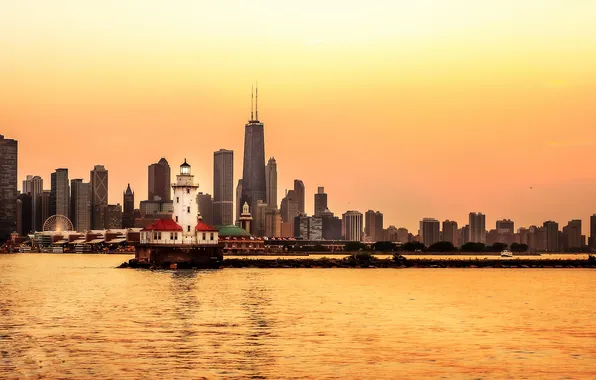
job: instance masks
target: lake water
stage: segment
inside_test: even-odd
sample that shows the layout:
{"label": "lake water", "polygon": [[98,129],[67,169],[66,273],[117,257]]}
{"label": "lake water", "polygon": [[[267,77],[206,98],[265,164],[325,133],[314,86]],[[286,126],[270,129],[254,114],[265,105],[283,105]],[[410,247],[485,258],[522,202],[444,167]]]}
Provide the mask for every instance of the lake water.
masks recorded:
{"label": "lake water", "polygon": [[20,254],[0,256],[0,377],[17,378],[232,378],[488,378],[596,378],[596,271],[588,269],[228,269],[208,271],[150,271],[113,268],[132,256],[118,255],[62,255]]}

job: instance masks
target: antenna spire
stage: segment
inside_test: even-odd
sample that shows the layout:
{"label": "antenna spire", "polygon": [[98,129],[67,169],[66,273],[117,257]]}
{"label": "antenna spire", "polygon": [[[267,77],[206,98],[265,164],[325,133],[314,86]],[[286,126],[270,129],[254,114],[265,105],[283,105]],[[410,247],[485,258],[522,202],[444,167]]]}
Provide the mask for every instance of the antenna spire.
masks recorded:
{"label": "antenna spire", "polygon": [[255,85],[251,86],[251,117],[251,121],[254,120],[253,113],[254,94],[254,86]]}
{"label": "antenna spire", "polygon": [[258,81],[256,84],[256,91],[255,104],[256,118],[257,122],[259,120],[258,115]]}

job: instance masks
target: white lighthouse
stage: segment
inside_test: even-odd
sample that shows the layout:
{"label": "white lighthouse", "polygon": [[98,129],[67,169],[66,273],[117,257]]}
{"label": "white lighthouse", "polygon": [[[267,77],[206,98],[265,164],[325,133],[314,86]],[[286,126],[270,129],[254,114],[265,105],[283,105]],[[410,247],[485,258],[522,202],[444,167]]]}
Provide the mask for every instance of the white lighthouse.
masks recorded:
{"label": "white lighthouse", "polygon": [[173,218],[176,223],[182,227],[182,244],[192,244],[196,243],[195,227],[197,224],[198,211],[197,196],[198,184],[194,184],[194,177],[191,173],[191,166],[187,163],[185,158],[184,162],[180,167],[180,174],[176,176],[176,182],[172,186],[174,191],[173,208]]}

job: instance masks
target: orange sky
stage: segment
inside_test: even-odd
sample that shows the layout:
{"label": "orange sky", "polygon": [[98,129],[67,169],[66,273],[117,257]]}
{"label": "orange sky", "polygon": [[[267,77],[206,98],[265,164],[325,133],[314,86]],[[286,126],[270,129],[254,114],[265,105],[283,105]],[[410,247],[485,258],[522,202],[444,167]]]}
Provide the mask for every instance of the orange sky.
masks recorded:
{"label": "orange sky", "polygon": [[561,225],[574,218],[588,219],[596,210],[596,26],[596,2],[589,0],[462,1],[458,0],[382,1],[305,1],[290,3],[275,1],[93,1],[2,1],[0,2],[0,133],[19,140],[19,180],[27,174],[42,175],[49,189],[49,174],[57,167],[69,167],[71,177],[87,179],[94,164],[104,164],[110,173],[110,203],[121,202],[121,194],[129,181],[140,201],[147,195],[147,165],[165,156],[175,170],[185,156],[192,165],[203,191],[212,193],[212,152],[223,147],[235,150],[235,178],[241,174],[243,129],[250,112],[250,86],[259,80],[260,118],[265,124],[266,155],[277,157],[280,197],[295,177],[303,180],[307,188],[307,211],[312,212],[312,194],[323,184],[330,196],[330,208],[338,215],[348,209],[377,209],[385,213],[385,223],[416,230],[422,217],[449,218],[464,224],[470,211],[485,212],[489,229],[497,218],[513,218],[517,227],[555,218]]}

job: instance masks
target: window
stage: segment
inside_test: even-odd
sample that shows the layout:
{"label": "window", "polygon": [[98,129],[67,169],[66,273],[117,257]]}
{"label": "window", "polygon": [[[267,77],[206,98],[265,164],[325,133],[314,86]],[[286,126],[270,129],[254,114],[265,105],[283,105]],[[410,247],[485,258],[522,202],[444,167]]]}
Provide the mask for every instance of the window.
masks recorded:
{"label": "window", "polygon": [[190,189],[187,188],[186,190],[187,194],[190,194]]}
{"label": "window", "polygon": [[206,240],[206,234],[207,233],[203,232],[202,237],[203,240]]}
{"label": "window", "polygon": [[176,216],[175,219],[176,222],[178,222],[178,216]]}
{"label": "window", "polygon": [[157,240],[161,240],[161,232],[157,232]]}
{"label": "window", "polygon": [[190,210],[190,206],[187,207],[187,212],[190,213],[191,211]]}
{"label": "window", "polygon": [[176,197],[176,203],[179,203],[179,197]]}
{"label": "window", "polygon": [[210,236],[210,240],[213,241],[214,239],[214,233],[211,233]]}
{"label": "window", "polygon": [[178,238],[178,234],[176,231],[174,234],[174,240],[177,240]]}
{"label": "window", "polygon": [[157,232],[154,232],[153,235],[153,239],[156,240],[157,240]]}
{"label": "window", "polygon": [[174,233],[170,232],[170,240],[173,240],[173,234]]}
{"label": "window", "polygon": [[190,226],[191,225],[187,226],[187,232],[190,232]]}

